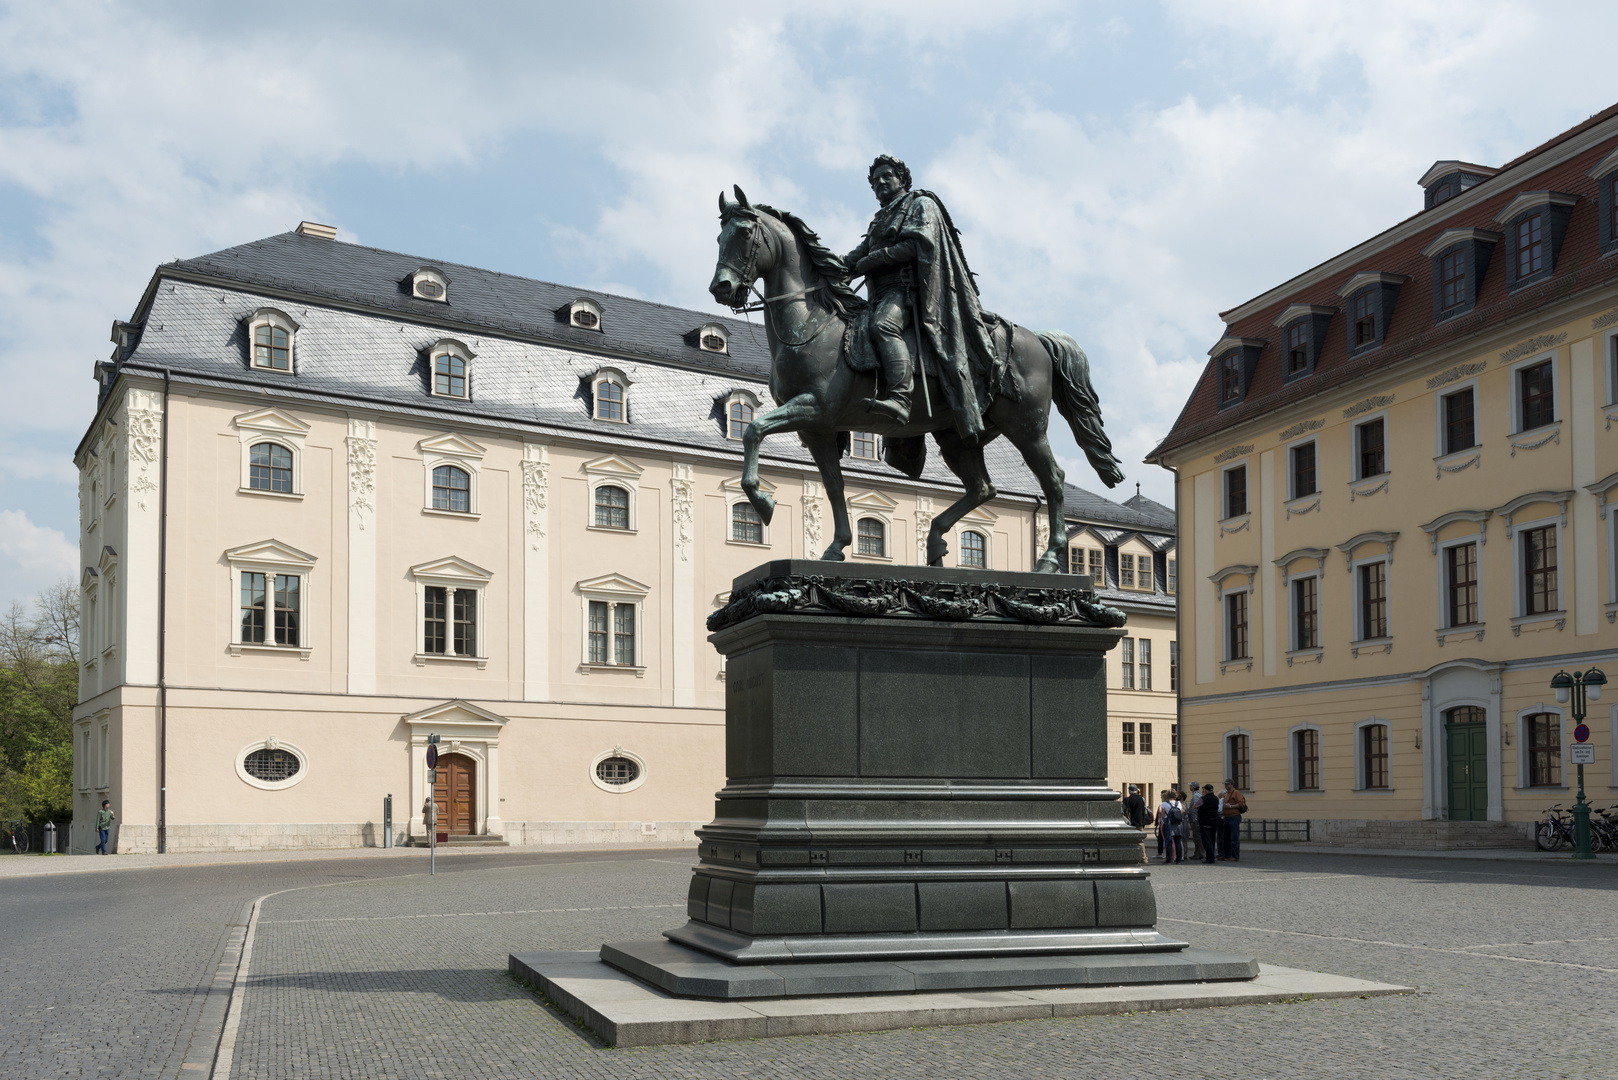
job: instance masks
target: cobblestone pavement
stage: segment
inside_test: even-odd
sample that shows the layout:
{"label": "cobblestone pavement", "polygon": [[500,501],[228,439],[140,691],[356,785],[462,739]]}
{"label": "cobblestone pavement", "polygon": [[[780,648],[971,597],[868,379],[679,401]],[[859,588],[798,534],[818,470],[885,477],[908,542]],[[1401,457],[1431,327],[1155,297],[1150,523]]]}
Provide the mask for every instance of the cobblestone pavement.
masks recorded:
{"label": "cobblestone pavement", "polygon": [[690,856],[665,852],[614,858],[578,854],[563,862],[361,882],[282,894],[262,905],[232,1076],[245,1078],[360,1077],[811,1077],[901,1078],[1214,1075],[1256,1080],[1296,1076],[1611,1077],[1618,1038],[1610,991],[1618,982],[1618,869],[1609,865],[1527,864],[1283,854],[1259,849],[1238,865],[1154,867],[1164,929],[1203,947],[1255,955],[1268,962],[1417,986],[1421,996],[1291,1004],[619,1050],[606,1047],[505,976],[507,952],[595,948],[601,941],[649,937],[680,922]]}

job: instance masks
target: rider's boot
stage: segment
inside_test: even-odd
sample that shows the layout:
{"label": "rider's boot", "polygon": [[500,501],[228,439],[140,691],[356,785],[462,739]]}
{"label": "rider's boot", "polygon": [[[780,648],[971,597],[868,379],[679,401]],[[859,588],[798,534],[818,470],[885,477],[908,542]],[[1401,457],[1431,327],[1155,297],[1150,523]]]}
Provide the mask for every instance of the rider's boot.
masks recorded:
{"label": "rider's boot", "polygon": [[873,342],[880,358],[883,376],[888,391],[881,397],[866,399],[865,404],[868,410],[891,418],[899,424],[907,423],[910,417],[913,378],[908,351],[901,337],[878,334]]}

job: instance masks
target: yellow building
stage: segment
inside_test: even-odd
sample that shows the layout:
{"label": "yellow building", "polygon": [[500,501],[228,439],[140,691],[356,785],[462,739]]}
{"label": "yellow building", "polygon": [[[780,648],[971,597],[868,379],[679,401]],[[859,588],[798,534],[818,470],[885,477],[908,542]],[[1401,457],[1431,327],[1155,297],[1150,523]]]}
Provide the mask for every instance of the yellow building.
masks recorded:
{"label": "yellow building", "polygon": [[[1311,819],[1316,839],[1342,844],[1429,847],[1522,843],[1547,805],[1572,802],[1571,716],[1548,685],[1554,673],[1618,660],[1618,518],[1606,505],[1618,482],[1618,189],[1618,106],[1498,168],[1441,160],[1421,179],[1426,207],[1380,234],[1224,314],[1226,330],[1175,426],[1149,459],[1177,473],[1186,674],[1181,700],[1185,774],[1232,777],[1247,791],[1253,818]],[[1585,770],[1591,799],[1606,804],[1618,782],[1612,754],[1618,706],[1591,704],[1596,766]]]}

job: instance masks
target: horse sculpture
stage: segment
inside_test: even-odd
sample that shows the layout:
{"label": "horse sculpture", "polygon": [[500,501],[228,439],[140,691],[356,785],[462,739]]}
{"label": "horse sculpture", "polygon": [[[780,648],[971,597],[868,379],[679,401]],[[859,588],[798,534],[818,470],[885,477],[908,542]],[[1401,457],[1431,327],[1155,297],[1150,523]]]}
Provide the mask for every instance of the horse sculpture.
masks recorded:
{"label": "horse sculpture", "polygon": [[[959,435],[937,379],[917,376],[916,402],[907,423],[869,412],[863,403],[875,395],[875,374],[854,371],[843,357],[853,313],[866,302],[850,286],[848,269],[799,218],[787,212],[749,202],[738,186],[735,202],[720,194],[719,258],[709,291],[720,304],[744,311],[759,279],[765,281],[760,308],[772,356],[770,388],[777,407],[754,420],[745,430],[742,488],[766,525],[772,518],[775,500],[759,486],[760,442],[773,433],[796,432],[817,463],[834,515],[834,537],[820,558],[839,562],[852,539],[840,460],[848,431],[874,432],[889,442],[888,463],[917,477],[926,451],[919,438],[931,433],[948,468],[964,483],[964,495],[931,521],[926,550],[928,565],[941,566],[949,547],[943,536],[970,510],[996,497],[984,460],[984,445],[1002,433],[1016,446],[1043,490],[1049,517],[1049,542],[1034,565],[1035,572],[1062,572],[1068,536],[1064,513],[1064,472],[1053,456],[1046,434],[1051,404],[1055,402],[1102,481],[1111,488],[1125,479],[1105,433],[1085,354],[1068,334],[1051,331],[1036,334],[1008,324],[1009,356],[984,416],[985,430],[980,441]],[[906,336],[913,356],[917,347],[912,326]]]}

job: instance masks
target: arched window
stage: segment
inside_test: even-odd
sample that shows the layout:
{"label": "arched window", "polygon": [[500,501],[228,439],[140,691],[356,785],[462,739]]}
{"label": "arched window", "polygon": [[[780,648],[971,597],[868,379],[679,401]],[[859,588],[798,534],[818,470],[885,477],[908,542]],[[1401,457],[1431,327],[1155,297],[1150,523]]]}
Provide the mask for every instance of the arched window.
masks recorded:
{"label": "arched window", "polygon": [[629,526],[629,494],[624,488],[611,485],[601,485],[595,489],[594,524],[598,527],[628,530]]}
{"label": "arched window", "polygon": [[249,487],[253,489],[290,494],[293,490],[293,456],[290,450],[275,443],[261,442],[250,447]]}
{"label": "arched window", "polygon": [[758,512],[749,502],[739,501],[732,505],[732,541],[760,544],[764,542],[763,522]]}
{"label": "arched window", "polygon": [[254,328],[254,366],[284,372],[291,372],[291,334],[284,328],[273,324],[261,323]]}
{"label": "arched window", "polygon": [[602,379],[596,383],[596,419],[620,422],[625,421],[624,387],[614,379]]}
{"label": "arched window", "polygon": [[1250,748],[1250,735],[1246,733],[1233,733],[1226,736],[1226,757],[1228,765],[1229,778],[1237,789],[1247,791],[1252,790]]}
{"label": "arched window", "polygon": [[1389,730],[1386,724],[1367,724],[1361,729],[1362,787],[1369,789],[1384,789],[1389,787]]}
{"label": "arched window", "polygon": [[987,546],[985,537],[979,532],[968,530],[961,533],[961,540],[960,565],[966,567],[987,568]]}
{"label": "arched window", "polygon": [[470,511],[470,477],[466,471],[457,467],[445,465],[433,468],[432,509],[466,513]]}
{"label": "arched window", "polygon": [[857,554],[885,557],[886,553],[885,532],[885,522],[875,518],[861,518],[857,525]]}
{"label": "arched window", "polygon": [[434,356],[434,393],[444,396],[467,397],[466,363],[461,357],[447,353]]}
{"label": "arched window", "polygon": [[755,410],[751,403],[741,400],[733,400],[729,407],[729,417],[728,434],[731,439],[739,440],[743,438],[747,426],[753,422]]}

